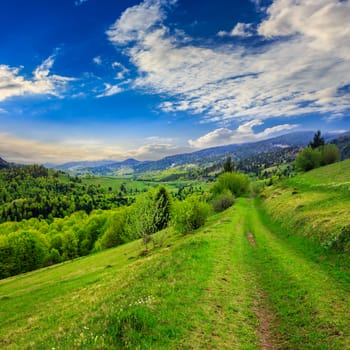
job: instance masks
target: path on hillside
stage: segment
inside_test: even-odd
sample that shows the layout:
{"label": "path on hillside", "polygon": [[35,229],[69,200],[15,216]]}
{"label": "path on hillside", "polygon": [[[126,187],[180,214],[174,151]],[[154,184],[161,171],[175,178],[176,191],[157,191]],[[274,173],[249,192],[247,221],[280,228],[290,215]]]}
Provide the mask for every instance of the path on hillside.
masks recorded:
{"label": "path on hillside", "polygon": [[217,252],[215,270],[211,277],[205,294],[199,302],[202,306],[203,314],[195,326],[186,343],[193,349],[318,349],[350,349],[350,290],[335,280],[318,264],[310,260],[303,251],[297,250],[286,241],[263,224],[252,199],[241,199],[235,206],[230,218],[220,221],[212,230],[221,230],[224,236],[230,227],[231,232],[227,236],[226,241]]}

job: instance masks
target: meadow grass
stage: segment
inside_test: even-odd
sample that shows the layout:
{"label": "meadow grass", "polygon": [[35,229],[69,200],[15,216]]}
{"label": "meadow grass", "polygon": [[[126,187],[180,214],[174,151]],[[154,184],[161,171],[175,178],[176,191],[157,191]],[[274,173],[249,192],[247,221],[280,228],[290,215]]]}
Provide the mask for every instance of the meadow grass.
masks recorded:
{"label": "meadow grass", "polygon": [[[332,201],[332,208],[345,201],[342,191],[305,190],[301,187],[283,185],[269,189],[271,197],[261,202],[246,198],[237,199],[235,206],[222,213],[212,216],[204,227],[189,235],[179,235],[169,229],[155,234],[156,247],[148,250],[138,241],[68,262],[0,281],[0,347],[6,349],[249,349],[323,349],[338,350],[350,348],[350,295],[349,258],[347,253],[337,254],[299,233],[303,225],[312,225],[311,216],[307,216],[298,228],[293,220],[299,220],[298,210],[305,215],[316,208],[324,209],[323,220],[333,213],[324,202]],[[286,222],[278,219],[278,215],[285,215]],[[271,208],[278,212],[271,216]],[[292,207],[295,215],[288,215]]]}
{"label": "meadow grass", "polygon": [[193,348],[193,344],[198,344],[197,348],[210,347],[231,350],[233,343],[236,348],[257,349],[257,339],[255,333],[256,320],[253,312],[249,307],[251,300],[244,274],[238,276],[239,258],[232,251],[233,221],[239,220],[230,210],[223,214],[213,216],[205,227],[194,235],[183,236],[167,233],[162,246],[143,256],[144,247],[138,241],[91,256],[4,280],[0,282],[1,322],[1,347],[11,349],[113,349],[117,348],[134,349],[152,349]]}
{"label": "meadow grass", "polygon": [[350,249],[350,238],[340,236],[343,228],[350,227],[350,160],[347,160],[310,171],[267,188],[263,194],[265,198],[264,205],[268,212],[275,221],[277,221],[292,234],[307,236],[325,248],[331,249],[335,247],[342,252],[348,252]]}

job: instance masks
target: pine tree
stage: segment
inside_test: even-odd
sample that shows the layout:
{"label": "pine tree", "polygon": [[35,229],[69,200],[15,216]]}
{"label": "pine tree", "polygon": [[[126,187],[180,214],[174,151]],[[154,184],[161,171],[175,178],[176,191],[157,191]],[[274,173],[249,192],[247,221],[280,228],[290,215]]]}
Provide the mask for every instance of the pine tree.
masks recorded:
{"label": "pine tree", "polygon": [[234,172],[235,168],[234,162],[232,160],[231,156],[228,156],[223,166],[224,170],[224,172]]}
{"label": "pine tree", "polygon": [[325,145],[325,141],[323,137],[321,137],[321,132],[319,129],[315,134],[312,142],[310,142],[308,146],[312,148],[312,149],[316,149],[317,148]]}

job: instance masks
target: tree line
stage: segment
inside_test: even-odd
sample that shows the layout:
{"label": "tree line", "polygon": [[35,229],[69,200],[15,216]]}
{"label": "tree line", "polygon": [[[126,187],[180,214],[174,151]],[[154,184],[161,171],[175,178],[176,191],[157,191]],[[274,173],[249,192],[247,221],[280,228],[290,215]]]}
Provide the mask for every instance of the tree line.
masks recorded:
{"label": "tree line", "polygon": [[249,181],[248,176],[234,172],[224,172],[213,186],[211,191],[203,195],[191,193],[186,198],[176,199],[171,196],[166,188],[161,186],[156,189],[151,189],[137,197],[134,203],[130,205],[107,210],[77,211],[62,218],[53,218],[52,221],[38,218],[32,218],[18,222],[11,221],[0,224],[0,278],[3,278],[89,254],[104,249],[114,247],[133,240],[141,238],[147,247],[148,242],[154,241],[153,234],[166,228],[170,225],[177,231],[183,234],[189,233],[203,225],[211,212],[224,210],[233,204],[236,196],[244,195],[249,189]]}
{"label": "tree line", "polygon": [[37,218],[51,220],[56,217],[62,218],[77,211],[85,211],[87,214],[96,209],[109,209],[129,203],[127,197],[120,193],[109,191],[100,186],[90,185],[83,184],[79,178],[66,175],[56,171],[51,170],[39,165],[31,165],[0,170],[0,222],[11,221],[20,221],[24,219]]}

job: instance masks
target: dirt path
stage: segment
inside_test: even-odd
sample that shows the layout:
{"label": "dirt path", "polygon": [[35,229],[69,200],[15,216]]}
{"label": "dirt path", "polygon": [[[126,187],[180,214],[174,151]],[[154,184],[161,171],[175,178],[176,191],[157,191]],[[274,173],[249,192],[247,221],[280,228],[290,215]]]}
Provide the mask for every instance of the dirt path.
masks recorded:
{"label": "dirt path", "polygon": [[227,219],[221,221],[206,233],[217,245],[214,270],[208,278],[207,286],[203,298],[198,302],[202,311],[201,317],[195,323],[191,332],[183,344],[183,348],[198,349],[253,349],[260,350],[294,349],[337,350],[350,349],[350,292],[344,293],[344,289],[338,288],[336,282],[321,268],[298,250],[289,245],[278,234],[273,232],[263,224],[252,199],[241,199],[228,214]]}

